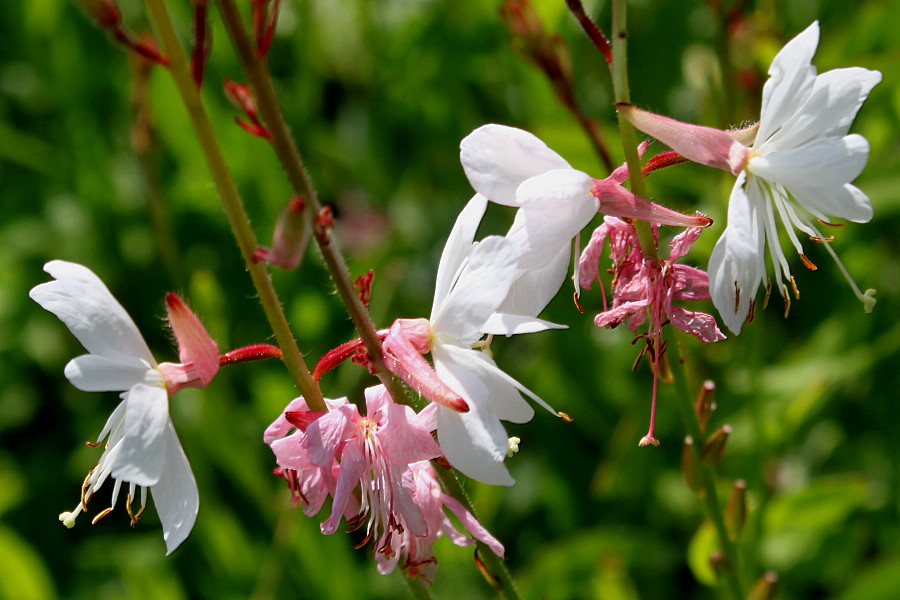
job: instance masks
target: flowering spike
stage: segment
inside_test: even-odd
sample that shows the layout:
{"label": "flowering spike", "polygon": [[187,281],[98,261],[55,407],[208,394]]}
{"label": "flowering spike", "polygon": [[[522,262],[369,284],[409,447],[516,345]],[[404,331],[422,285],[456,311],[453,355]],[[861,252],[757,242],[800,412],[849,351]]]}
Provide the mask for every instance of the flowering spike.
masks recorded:
{"label": "flowering spike", "polygon": [[283,358],[283,354],[280,348],[267,344],[253,344],[230,351],[219,356],[219,366],[221,366],[271,358],[278,358],[279,360]]}

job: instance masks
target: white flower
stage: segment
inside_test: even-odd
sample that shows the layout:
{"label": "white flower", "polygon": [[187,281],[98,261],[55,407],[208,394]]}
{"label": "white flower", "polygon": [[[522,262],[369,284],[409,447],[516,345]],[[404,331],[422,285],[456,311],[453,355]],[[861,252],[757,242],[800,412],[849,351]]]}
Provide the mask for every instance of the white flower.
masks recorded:
{"label": "white flower", "polygon": [[[94,522],[112,510],[123,482],[129,486],[126,507],[134,522],[139,518],[146,500],[147,488],[151,491],[162,526],[168,555],[190,534],[197,515],[199,499],[195,480],[169,416],[167,383],[171,387],[181,386],[188,380],[208,379],[206,370],[202,378],[191,365],[157,364],[133,321],[97,276],[85,266],[57,260],[45,264],[45,270],[56,279],[31,289],[30,297],[61,320],[89,352],[70,361],[65,368],[65,375],[74,386],[83,391],[121,391],[122,401],[111,414],[98,438],[98,444],[107,437],[105,449],[98,463],[87,475],[79,504],[73,511],[60,514],[60,520],[68,527],[72,527],[78,514],[85,510],[87,502],[110,476],[115,480],[110,507],[94,518]],[[130,506],[140,488],[142,508],[135,513]]]}
{"label": "white flower", "polygon": [[873,214],[868,197],[851,183],[861,172],[868,160],[869,146],[863,136],[848,133],[850,125],[872,88],[881,80],[881,73],[857,67],[836,69],[819,75],[811,62],[819,40],[819,27],[816,21],[778,52],[769,70],[770,77],[764,87],[760,122],[751,147],[741,143],[752,130],[728,132],[682,123],[624,105],[619,110],[640,129],[660,140],[688,159],[727,170],[738,176],[729,201],[727,226],[712,253],[708,269],[712,299],[730,329],[739,334],[761,283],[766,282],[765,249],[767,245],[775,271],[777,287],[790,307],[788,283],[797,292],[786,257],[780,248],[776,217],[783,222],[789,239],[808,269],[817,268],[805,255],[795,230],[799,230],[815,241],[823,242],[868,312],[874,304],[874,289],[862,294],[834,253],[827,237],[822,235],[809,216],[827,223],[829,215],[855,222],[867,222]]}

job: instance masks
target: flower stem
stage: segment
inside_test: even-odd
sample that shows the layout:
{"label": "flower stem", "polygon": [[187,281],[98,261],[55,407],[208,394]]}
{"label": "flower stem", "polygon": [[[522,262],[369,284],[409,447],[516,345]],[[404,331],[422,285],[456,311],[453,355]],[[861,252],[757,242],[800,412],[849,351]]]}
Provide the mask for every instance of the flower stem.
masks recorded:
{"label": "flower stem", "polygon": [[717,533],[720,549],[726,560],[728,567],[719,575],[725,579],[725,586],[732,600],[744,600],[745,594],[741,579],[742,564],[738,547],[729,534],[725,519],[725,515],[717,492],[715,472],[708,462],[701,460],[701,452],[708,437],[704,434],[692,400],[692,395],[689,387],[680,337],[674,327],[670,327],[668,335],[669,339],[668,350],[673,353],[671,362],[675,364],[677,369],[676,399],[687,433],[695,442],[690,446],[699,472],[701,491],[700,496],[705,500],[707,511]]}
{"label": "flower stem", "polygon": [[[288,178],[294,193],[303,197],[307,207],[306,214],[311,226],[321,210],[322,206],[284,117],[270,76],[263,59],[258,56],[243,24],[241,17],[234,0],[217,0],[224,24],[253,90],[259,111],[266,126],[272,137],[271,143]],[[407,396],[404,389],[385,367],[380,341],[370,315],[363,305],[351,280],[348,268],[333,236],[326,242],[315,236],[327,268],[350,317],[372,360],[377,375],[396,401],[403,403]]]}
{"label": "flower stem", "polygon": [[[615,103],[630,103],[630,91],[628,79],[627,44],[627,0],[612,0],[612,55],[611,70]],[[628,168],[631,191],[639,197],[647,199],[647,189],[637,149],[637,139],[635,130],[629,121],[619,114],[618,119],[619,131]],[[648,258],[657,259],[657,248],[649,222],[635,221],[634,226],[636,230],[643,255]]]}
{"label": "flower stem", "polygon": [[253,255],[258,245],[247,215],[217,142],[213,129],[194,82],[187,58],[162,0],[145,0],[145,4],[159,35],[163,51],[170,61],[169,69],[187,111],[203,152],[240,251],[259,297],[260,302],[284,356],[284,362],[294,381],[312,410],[327,410],[318,383],[312,379],[289,325],[274,287],[264,264],[254,262]]}

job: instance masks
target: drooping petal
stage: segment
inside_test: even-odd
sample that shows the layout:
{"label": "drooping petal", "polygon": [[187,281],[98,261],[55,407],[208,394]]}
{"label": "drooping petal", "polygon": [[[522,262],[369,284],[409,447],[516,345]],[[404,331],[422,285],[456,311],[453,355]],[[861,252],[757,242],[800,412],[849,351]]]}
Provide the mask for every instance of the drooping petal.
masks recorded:
{"label": "drooping petal", "polygon": [[126,394],[126,409],[123,427],[122,447],[112,470],[112,477],[147,487],[157,484],[166,465],[168,423],[169,425],[168,396],[164,387],[140,383],[133,386]]}
{"label": "drooping petal", "polygon": [[333,495],[332,512],[328,519],[320,525],[321,532],[326,535],[333,534],[337,529],[348,505],[351,500],[351,493],[361,479],[366,467],[365,460],[357,443],[351,443],[346,445],[341,455],[341,461],[336,488]]}
{"label": "drooping petal", "polygon": [[701,341],[709,343],[718,341],[725,339],[725,335],[720,331],[714,317],[705,313],[687,310],[681,307],[672,307],[667,314],[673,325],[679,329],[694,336]]}
{"label": "drooping petal", "polygon": [[563,248],[568,248],[572,240],[590,221],[597,214],[598,202],[590,193],[594,180],[586,174],[572,169],[550,171],[528,180],[521,185],[517,193],[521,206],[506,237],[522,248],[522,253],[518,264],[521,269],[536,269],[544,267],[550,261],[556,259]]}
{"label": "drooping petal", "polygon": [[461,162],[472,187],[491,201],[502,205],[521,206],[516,193],[517,188],[528,179],[554,169],[571,169],[570,165],[535,135],[520,129],[494,124],[489,124],[478,128],[461,141],[460,148]]}
{"label": "drooping petal", "polygon": [[490,236],[479,243],[472,252],[463,271],[459,276],[453,288],[438,312],[431,320],[432,328],[436,335],[444,333],[457,338],[462,345],[470,345],[482,336],[481,330],[483,325],[505,299],[511,286],[517,275],[517,263],[520,249],[506,237]]}
{"label": "drooping petal", "polygon": [[144,360],[153,368],[156,364],[135,324],[125,310],[115,299],[100,279],[88,268],[78,264],[57,260],[53,260],[44,265],[44,270],[57,280],[35,286],[28,295],[45,309],[54,314],[62,321],[90,353],[111,358],[131,357]]}
{"label": "drooping petal", "polygon": [[461,267],[465,259],[471,251],[477,229],[481,221],[487,206],[487,198],[477,193],[467,204],[460,213],[449,236],[442,253],[437,273],[432,313],[434,315],[440,308],[450,291]]}
{"label": "drooping petal", "polygon": [[[488,532],[472,514],[467,510],[455,499],[443,493],[441,497],[444,503],[458,518],[467,531],[477,540],[487,545],[498,556],[502,558],[504,557],[505,550],[502,544]],[[457,545],[463,545],[458,542],[454,540]]]}
{"label": "drooping petal", "polygon": [[162,525],[168,555],[172,553],[189,535],[195,523],[199,507],[199,496],[196,482],[171,421],[166,423],[165,440],[165,468],[162,472],[156,485],[151,488],[154,503]]}
{"label": "drooping petal", "polygon": [[760,147],[795,114],[798,107],[805,102],[813,86],[817,71],[811,62],[819,41],[819,26],[817,20],[786,44],[774,58],[769,70],[770,77],[764,85],[761,111],[760,126],[754,147]]}
{"label": "drooping petal", "polygon": [[470,412],[458,413],[445,409],[438,409],[438,441],[448,461],[467,476],[492,485],[513,485],[514,481],[503,464],[508,448],[508,437],[498,417],[486,404],[487,388],[477,375],[465,363],[461,363],[442,347],[435,347],[433,355],[437,372],[453,389],[458,390],[470,406]]}
{"label": "drooping petal", "polygon": [[742,170],[747,159],[749,149],[724,131],[712,128],[685,123],[639,109],[629,104],[620,104],[616,105],[620,113],[638,129],[660,141],[682,156],[697,163],[722,169],[736,175]]}
{"label": "drooping petal", "polygon": [[126,356],[115,358],[89,354],[80,356],[73,359],[66,365],[64,373],[73,386],[82,391],[123,391],[128,390],[137,383],[147,381],[148,376],[156,379],[156,383],[160,383],[160,376],[156,371],[140,360]]}

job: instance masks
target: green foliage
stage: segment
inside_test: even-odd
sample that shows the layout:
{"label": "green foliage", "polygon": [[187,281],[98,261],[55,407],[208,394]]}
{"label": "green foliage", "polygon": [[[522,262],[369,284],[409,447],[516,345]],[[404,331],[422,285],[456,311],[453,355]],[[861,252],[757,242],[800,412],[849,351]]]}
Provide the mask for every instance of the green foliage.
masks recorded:
{"label": "green foliage", "polygon": [[[67,531],[55,515],[76,505],[83,476],[100,455],[82,442],[95,439],[117,398],[75,391],[61,375],[64,364],[83,350],[58,321],[28,299],[27,290],[47,278],[40,265],[54,257],[84,263],[99,274],[137,322],[159,361],[176,356],[162,324],[164,292],[177,290],[195,308],[223,348],[271,340],[184,111],[165,71],[154,69],[149,95],[154,135],[148,173],[132,148],[134,62],[71,3],[44,0],[0,5],[0,309],[0,597],[21,599],[192,598],[395,598],[407,593],[401,576],[380,577],[367,550],[352,550],[359,536],[319,534],[318,522],[293,509],[260,433],[296,392],[278,361],[229,367],[205,390],[182,392],[172,400],[172,414],[201,489],[201,510],[195,531],[181,549],[167,559],[153,509],[132,532],[121,507],[92,527],[86,518]],[[900,426],[897,418],[900,286],[900,194],[898,2],[753,2],[739,28],[733,61],[744,71],[730,114],[724,113],[712,42],[718,28],[707,4],[651,0],[633,5],[630,21],[632,99],[646,108],[713,125],[737,124],[756,115],[764,69],[782,43],[817,17],[822,23],[819,70],[860,64],[885,74],[854,125],[873,145],[869,166],[856,183],[873,199],[874,221],[837,230],[836,249],[861,286],[879,289],[874,313],[866,316],[824,250],[809,248],[817,273],[794,266],[802,295],[785,321],[778,297],[739,338],[690,349],[693,390],[707,377],[718,382],[713,427],[730,422],[734,431],[719,472],[748,482],[750,518],[741,538],[747,582],[769,568],[779,571],[781,598],[900,599]],[[439,250],[458,211],[472,193],[458,163],[458,140],[486,121],[528,128],[586,172],[605,177],[587,139],[538,71],[512,48],[494,2],[285,0],[269,64],[288,119],[323,200],[337,209],[337,234],[354,275],[376,270],[372,313],[378,326],[428,313]],[[466,483],[485,524],[507,547],[508,563],[526,598],[713,598],[715,590],[708,558],[716,543],[701,506],[680,480],[682,429],[669,388],[663,385],[657,434],[661,448],[637,448],[649,409],[650,377],[645,363],[630,372],[637,351],[627,330],[597,330],[590,321],[602,304],[596,292],[583,296],[587,314],[579,314],[564,290],[543,315],[571,329],[493,342],[498,364],[575,420],[570,425],[539,410],[533,423],[508,427],[523,443],[509,464],[518,485],[502,489]],[[224,31],[214,15],[214,41],[203,96],[262,244],[291,191],[266,143],[233,126],[235,111],[220,92],[222,78],[242,79]],[[301,347],[311,364],[329,349],[355,335],[313,250],[296,272],[272,274]],[[578,96],[620,156],[606,66],[558,0],[535,1],[546,27],[570,44]],[[701,209],[717,220],[713,233],[702,236],[688,260],[703,267],[724,219],[730,178],[683,164],[651,176],[653,199],[683,210]],[[441,542],[435,598],[488,598],[494,595],[472,566],[472,551]],[[370,381],[361,368],[346,364],[322,381],[327,396],[355,395]],[[173,230],[167,243],[147,215],[156,193]],[[147,27],[139,1],[120,2],[130,28]],[[502,232],[512,213],[491,206],[483,231]],[[188,40],[187,2],[169,2]],[[609,23],[608,2],[590,6],[602,27]],[[104,488],[91,505],[91,515],[108,500]]]}

